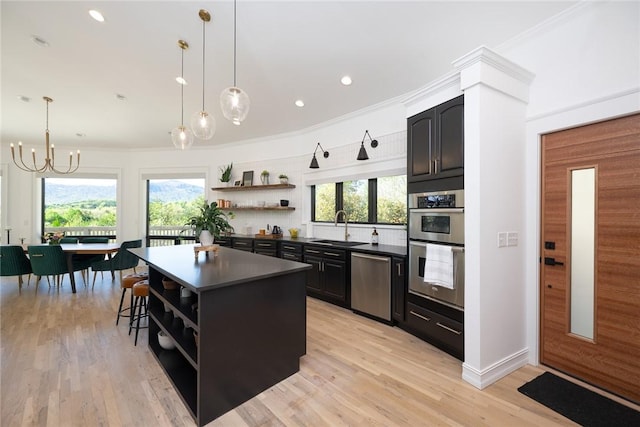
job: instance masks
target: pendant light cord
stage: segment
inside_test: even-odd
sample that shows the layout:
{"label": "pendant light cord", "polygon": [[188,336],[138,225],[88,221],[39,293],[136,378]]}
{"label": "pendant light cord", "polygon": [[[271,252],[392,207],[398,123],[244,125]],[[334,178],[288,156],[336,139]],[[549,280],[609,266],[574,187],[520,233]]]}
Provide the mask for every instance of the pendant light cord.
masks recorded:
{"label": "pendant light cord", "polygon": [[203,18],[203,28],[202,37],[203,41],[202,46],[202,55],[203,59],[202,64],[202,110],[204,113],[205,109],[205,26],[206,22]]}
{"label": "pendant light cord", "polygon": [[184,48],[181,48],[181,77],[183,81],[181,84],[181,127],[184,127],[184,98],[183,100],[184,88],[185,84],[184,83]]}
{"label": "pendant light cord", "polygon": [[234,0],[234,87],[237,87],[236,80],[236,27],[237,23],[236,18],[236,0]]}

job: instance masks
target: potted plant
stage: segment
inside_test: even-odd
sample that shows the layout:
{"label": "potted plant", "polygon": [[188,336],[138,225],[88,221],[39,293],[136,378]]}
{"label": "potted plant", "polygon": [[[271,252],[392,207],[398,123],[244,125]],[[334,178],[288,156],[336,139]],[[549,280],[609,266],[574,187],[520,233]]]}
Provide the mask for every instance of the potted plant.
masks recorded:
{"label": "potted plant", "polygon": [[232,163],[224,167],[220,167],[221,174],[220,181],[224,183],[229,183],[231,180],[231,174],[233,163]]}
{"label": "potted plant", "polygon": [[261,174],[261,181],[263,185],[268,185],[269,183],[269,173],[267,170],[263,170]]}
{"label": "potted plant", "polygon": [[228,222],[228,217],[218,206],[216,202],[207,203],[206,199],[199,208],[201,214],[190,217],[188,221],[185,225],[190,226],[198,237],[202,245],[209,245],[213,243],[215,237],[219,237],[224,233],[233,231],[233,227]]}
{"label": "potted plant", "polygon": [[285,174],[280,174],[279,177],[280,183],[284,185],[288,184],[288,176]]}

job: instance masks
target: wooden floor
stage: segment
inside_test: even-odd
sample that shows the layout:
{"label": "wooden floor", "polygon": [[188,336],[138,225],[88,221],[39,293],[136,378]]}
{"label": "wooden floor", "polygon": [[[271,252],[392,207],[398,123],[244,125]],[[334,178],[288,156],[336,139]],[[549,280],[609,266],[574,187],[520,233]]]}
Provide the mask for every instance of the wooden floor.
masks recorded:
{"label": "wooden floor", "polygon": [[[301,359],[301,371],[209,424],[215,426],[532,426],[576,425],[516,391],[518,387],[541,373],[541,368],[527,366],[481,391],[461,380],[461,362],[397,328],[390,327],[309,297],[307,355]],[[134,347],[125,321],[115,326],[115,315],[120,293],[119,284],[106,275],[101,283],[99,275],[94,290],[78,281],[78,294],[72,295],[67,277],[59,290],[40,281],[37,295],[33,284],[18,291],[17,278],[3,278],[0,287],[1,413],[0,426],[194,426],[193,421],[166,377],[146,347],[146,330],[142,332],[138,346]]]}

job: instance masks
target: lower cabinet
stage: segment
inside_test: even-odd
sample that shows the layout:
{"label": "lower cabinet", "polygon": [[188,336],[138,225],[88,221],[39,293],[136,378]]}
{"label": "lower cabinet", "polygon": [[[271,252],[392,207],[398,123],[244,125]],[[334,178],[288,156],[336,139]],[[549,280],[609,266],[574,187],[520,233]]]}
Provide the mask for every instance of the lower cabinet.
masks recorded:
{"label": "lower cabinet", "polygon": [[[414,303],[408,300],[406,310],[406,322],[403,326],[408,331],[459,359],[464,361],[464,337],[463,316],[462,312],[454,313],[451,317]],[[441,305],[436,303],[433,308],[436,309]],[[449,307],[442,307],[446,310]]]}
{"label": "lower cabinet", "polygon": [[277,257],[277,241],[273,240],[267,240],[255,239],[253,247],[254,253],[270,256]]}
{"label": "lower cabinet", "polygon": [[304,262],[311,265],[312,269],[307,271],[307,291],[309,295],[346,307],[350,307],[350,295],[348,287],[348,283],[349,271],[346,259],[346,251],[338,249],[329,249],[322,247],[309,245],[305,245],[304,250]]}
{"label": "lower cabinet", "polygon": [[253,252],[254,239],[250,238],[244,238],[234,237],[232,240],[232,248],[246,251],[251,252]]}
{"label": "lower cabinet", "polygon": [[303,244],[294,242],[284,242],[283,240],[280,244],[279,256],[284,259],[301,262],[303,261]]}

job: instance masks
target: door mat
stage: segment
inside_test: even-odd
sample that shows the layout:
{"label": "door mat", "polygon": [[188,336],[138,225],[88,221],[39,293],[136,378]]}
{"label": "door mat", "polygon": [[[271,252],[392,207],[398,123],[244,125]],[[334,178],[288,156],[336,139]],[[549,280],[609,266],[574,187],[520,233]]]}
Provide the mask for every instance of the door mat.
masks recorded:
{"label": "door mat", "polygon": [[519,392],[573,421],[586,427],[606,427],[640,426],[640,412],[621,404],[601,395],[548,372],[546,372],[518,388]]}

